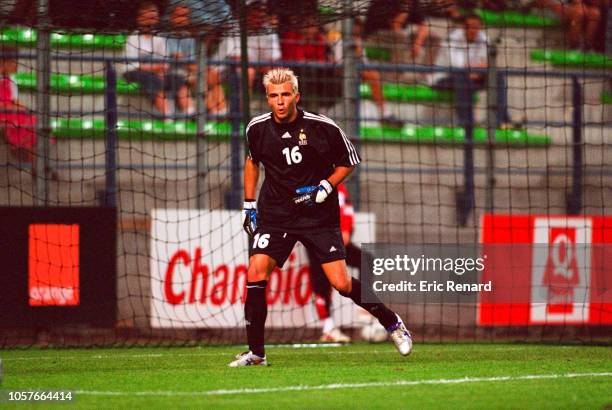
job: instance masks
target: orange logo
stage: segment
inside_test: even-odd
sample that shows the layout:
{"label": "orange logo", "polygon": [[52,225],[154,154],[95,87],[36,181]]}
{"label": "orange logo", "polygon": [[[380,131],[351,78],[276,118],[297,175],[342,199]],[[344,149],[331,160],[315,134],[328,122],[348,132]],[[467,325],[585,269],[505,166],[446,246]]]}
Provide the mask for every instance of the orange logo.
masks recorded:
{"label": "orange logo", "polygon": [[28,262],[29,284],[29,306],[74,306],[79,305],[79,224],[70,225],[58,224],[30,224],[29,229],[29,253]]}
{"label": "orange logo", "polygon": [[576,256],[576,230],[571,228],[551,228],[550,233],[549,256],[546,264],[542,284],[548,287],[548,300],[547,309],[549,313],[558,313],[571,314],[573,310],[575,299],[574,293],[579,285],[580,281]]}

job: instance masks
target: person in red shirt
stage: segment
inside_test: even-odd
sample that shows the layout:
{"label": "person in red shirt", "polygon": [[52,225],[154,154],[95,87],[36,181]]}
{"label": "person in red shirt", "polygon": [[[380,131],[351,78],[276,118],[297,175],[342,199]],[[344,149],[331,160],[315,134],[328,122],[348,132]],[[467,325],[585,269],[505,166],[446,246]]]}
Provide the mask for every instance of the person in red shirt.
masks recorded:
{"label": "person in red shirt", "polygon": [[315,17],[311,16],[307,18],[303,28],[292,30],[285,33],[281,40],[281,48],[283,60],[305,62],[325,62],[329,61],[329,52],[325,36],[318,25]]}
{"label": "person in red shirt", "polygon": [[[323,328],[320,340],[324,342],[332,342],[347,343],[351,341],[350,337],[342,332],[335,324],[331,316],[331,286],[320,265],[312,254],[308,252],[310,267],[311,282],[315,299],[315,305],[319,319],[323,322]],[[340,211],[340,226],[342,237],[346,250],[346,259],[347,265],[355,268],[360,269],[361,265],[361,249],[354,244],[350,242],[354,227],[354,209],[349,196],[348,190],[344,184],[340,184],[337,186]]]}
{"label": "person in red shirt", "polygon": [[[300,21],[298,25],[281,34],[280,42],[283,61],[287,61],[303,63],[332,63],[331,49],[327,40],[327,35],[315,14],[308,14]],[[323,107],[333,105],[342,94],[341,74],[337,68],[331,67],[323,67],[304,66],[293,68],[300,80],[301,88],[311,96],[306,103],[303,99],[300,103],[302,108],[312,111],[317,112]]]}
{"label": "person in red shirt", "polygon": [[11,77],[17,70],[17,48],[6,45],[0,47],[0,128],[10,146],[13,153],[18,158],[23,161],[33,163],[33,152],[36,145],[37,137],[35,129],[36,121],[36,117],[32,115],[24,105],[19,102],[17,86]]}

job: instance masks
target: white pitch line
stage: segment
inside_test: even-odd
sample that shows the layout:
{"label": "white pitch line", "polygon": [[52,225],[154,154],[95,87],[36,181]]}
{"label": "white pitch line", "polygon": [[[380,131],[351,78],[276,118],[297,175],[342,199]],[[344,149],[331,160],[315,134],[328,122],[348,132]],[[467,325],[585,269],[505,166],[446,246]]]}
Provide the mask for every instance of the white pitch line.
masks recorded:
{"label": "white pitch line", "polygon": [[[219,356],[225,353],[213,352],[189,353],[177,353],[169,352],[167,353],[155,353],[104,355],[100,354],[90,355],[48,356],[14,357],[1,359],[4,361],[26,361],[49,360],[92,359],[100,359],[135,358],[185,357],[212,356]],[[301,344],[271,345],[265,347],[267,348],[308,349],[341,347],[346,345],[338,343],[322,343],[320,344]],[[346,352],[335,351],[325,352],[318,351],[315,353],[334,354],[362,354],[363,352],[350,351]],[[295,352],[285,352],[275,351],[274,355],[290,354],[294,356]],[[374,354],[387,353],[377,350],[368,350],[368,353],[376,353]],[[245,345],[236,349],[247,349]],[[389,351],[388,353],[395,353],[394,349]]]}
{"label": "white pitch line", "polygon": [[[191,353],[185,353],[165,352],[163,353],[146,353],[124,354],[99,354],[91,355],[85,352],[83,355],[51,356],[6,357],[1,359],[5,362],[16,361],[62,360],[103,359],[110,359],[115,360],[118,358],[153,358],[176,357],[208,357],[224,355],[234,356],[230,353],[211,352]],[[322,348],[352,346],[348,345],[329,343],[323,344],[302,344],[270,345],[265,348],[307,348],[302,354],[306,354],[310,353],[317,354],[338,355],[363,354],[363,351],[344,351],[343,349],[327,351],[323,350],[315,350],[307,351],[316,346]],[[488,351],[504,350],[504,352],[524,350],[524,346],[487,346]],[[461,350],[465,350],[465,346],[459,346],[439,345],[445,352]],[[365,352],[369,354],[397,354],[395,350],[382,351],[375,349],[369,349]],[[273,355],[293,355],[296,353],[289,351],[279,351],[275,350]],[[571,348],[574,346],[555,346],[554,349]],[[235,346],[237,350],[246,349],[246,346]],[[0,350],[0,359],[3,353]]]}
{"label": "white pitch line", "polygon": [[75,394],[89,395],[94,396],[166,396],[170,397],[185,396],[215,396],[271,393],[301,391],[328,390],[382,387],[427,385],[442,385],[487,382],[557,379],[588,377],[612,377],[612,372],[604,372],[602,373],[577,373],[510,376],[484,377],[468,377],[452,379],[411,380],[401,380],[390,382],[346,383],[342,383],[319,385],[301,385],[280,387],[260,388],[226,389],[202,391],[142,391],[138,392],[118,391],[100,391],[78,390],[74,391]]}

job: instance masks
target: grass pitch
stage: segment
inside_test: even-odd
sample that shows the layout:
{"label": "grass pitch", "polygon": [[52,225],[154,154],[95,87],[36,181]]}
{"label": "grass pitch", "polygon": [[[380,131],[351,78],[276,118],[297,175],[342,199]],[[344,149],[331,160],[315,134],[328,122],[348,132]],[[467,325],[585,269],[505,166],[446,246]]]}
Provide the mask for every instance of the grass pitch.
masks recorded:
{"label": "grass pitch", "polygon": [[96,408],[277,408],[281,409],[376,408],[573,408],[610,408],[612,404],[612,351],[611,347],[498,344],[417,344],[410,358],[401,357],[390,343],[375,345],[359,344],[337,347],[312,348],[270,347],[267,351],[270,366],[232,369],[226,366],[243,347],[68,349],[0,350],[4,366],[3,390],[46,389],[72,390],[76,401],[61,406]]}

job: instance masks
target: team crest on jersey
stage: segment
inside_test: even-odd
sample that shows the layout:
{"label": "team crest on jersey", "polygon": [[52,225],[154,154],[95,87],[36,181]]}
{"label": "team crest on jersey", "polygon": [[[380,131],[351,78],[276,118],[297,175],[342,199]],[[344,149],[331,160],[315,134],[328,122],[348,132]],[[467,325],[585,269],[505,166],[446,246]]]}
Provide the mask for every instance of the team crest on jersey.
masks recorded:
{"label": "team crest on jersey", "polygon": [[303,129],[301,129],[299,134],[298,137],[298,143],[300,146],[307,145],[308,143],[306,135]]}

